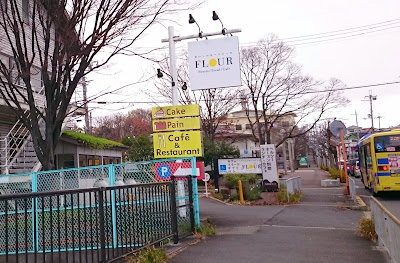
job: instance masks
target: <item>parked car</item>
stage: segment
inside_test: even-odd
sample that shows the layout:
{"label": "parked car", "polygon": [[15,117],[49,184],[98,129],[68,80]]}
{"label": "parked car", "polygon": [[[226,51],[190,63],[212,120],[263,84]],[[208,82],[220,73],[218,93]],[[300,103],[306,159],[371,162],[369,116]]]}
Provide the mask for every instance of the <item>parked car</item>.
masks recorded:
{"label": "parked car", "polygon": [[355,177],[360,177],[361,175],[359,161],[355,160],[351,160],[348,169],[348,174]]}
{"label": "parked car", "polygon": [[356,161],[356,163],[353,168],[353,172],[352,173],[354,177],[361,177],[360,165],[359,161]]}

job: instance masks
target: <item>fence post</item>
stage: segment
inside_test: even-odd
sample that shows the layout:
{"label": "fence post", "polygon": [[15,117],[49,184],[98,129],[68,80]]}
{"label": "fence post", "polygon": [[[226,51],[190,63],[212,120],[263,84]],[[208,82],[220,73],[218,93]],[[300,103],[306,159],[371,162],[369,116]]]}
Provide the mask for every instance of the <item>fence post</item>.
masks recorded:
{"label": "fence post", "polygon": [[177,244],[179,241],[178,229],[177,220],[177,214],[176,199],[176,195],[175,190],[176,192],[175,181],[175,176],[171,176],[171,186],[170,190],[171,210],[171,219],[173,238],[174,244]]}
{"label": "fence post", "polygon": [[[194,234],[195,232],[195,217],[194,213],[193,196],[193,189],[192,176],[190,175],[187,176],[188,180],[188,184],[189,200],[190,221],[191,233]],[[195,181],[194,179],[193,181]]]}
{"label": "fence post", "polygon": [[[37,251],[39,250],[39,243],[38,224],[38,202],[37,197],[33,197],[35,198],[32,198],[32,236],[33,240],[32,244],[33,248],[33,251],[35,251],[35,256]],[[36,193],[38,190],[38,176],[36,172],[35,172],[31,174],[32,193]]]}
{"label": "fence post", "polygon": [[[111,205],[112,213],[111,211],[112,222],[112,226],[113,244],[113,248],[116,249],[117,247],[117,222],[116,209],[116,205],[115,190],[111,190]],[[115,173],[115,165],[111,164],[110,164],[108,168],[109,170],[109,185],[111,186],[115,186],[115,180],[116,182]]]}
{"label": "fence post", "polygon": [[197,178],[196,157],[192,157],[191,159],[192,175],[193,177],[194,175],[194,181],[193,179],[192,185],[193,189],[192,190],[193,196],[194,214],[195,222],[196,226],[200,227],[200,214],[199,210],[198,191]]}
{"label": "fence post", "polygon": [[106,188],[102,187],[98,189],[99,203],[99,219],[100,239],[100,263],[105,263],[106,261],[105,239],[105,229],[104,214],[105,216],[104,209],[104,197],[103,195],[105,191],[105,189]]}

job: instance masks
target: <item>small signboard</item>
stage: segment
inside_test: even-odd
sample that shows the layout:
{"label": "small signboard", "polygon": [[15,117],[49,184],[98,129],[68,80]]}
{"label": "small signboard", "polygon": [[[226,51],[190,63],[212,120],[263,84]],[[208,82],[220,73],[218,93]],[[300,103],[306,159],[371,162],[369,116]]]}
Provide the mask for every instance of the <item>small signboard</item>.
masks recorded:
{"label": "small signboard", "polygon": [[276,154],[275,145],[273,144],[266,144],[260,146],[261,158],[262,167],[263,183],[264,189],[269,190],[275,190],[279,188],[279,180],[276,161]]}
{"label": "small signboard", "polygon": [[153,107],[152,110],[152,119],[156,119],[175,118],[184,117],[195,116],[199,116],[199,105],[197,104],[191,104],[189,105],[177,105],[165,107]]}
{"label": "small signboard", "polygon": [[218,164],[219,174],[234,174],[247,173],[252,174],[257,173],[261,174],[261,163],[260,158],[243,158],[237,159],[239,158],[235,159],[218,159]]}
{"label": "small signboard", "polygon": [[171,131],[180,130],[180,131],[185,130],[196,130],[200,129],[200,118],[198,117],[191,117],[189,118],[183,118],[165,119],[161,119],[153,120],[152,123],[153,132]]}
{"label": "small signboard", "polygon": [[390,170],[392,174],[400,174],[400,155],[398,154],[389,154],[388,157],[389,164]]}
{"label": "small signboard", "polygon": [[[179,176],[183,176],[192,175],[192,169],[191,162],[184,162],[180,163],[174,162],[176,163],[156,163],[155,166],[155,170],[156,180],[161,181],[165,180],[169,180],[172,175],[179,177]],[[203,180],[204,178],[204,163],[202,162],[196,162],[196,172],[195,176],[197,177],[197,180]]]}
{"label": "small signboard", "polygon": [[154,158],[167,158],[182,157],[195,156],[199,157],[203,155],[202,149],[201,136],[201,131],[188,131],[184,132],[173,132],[153,133]]}

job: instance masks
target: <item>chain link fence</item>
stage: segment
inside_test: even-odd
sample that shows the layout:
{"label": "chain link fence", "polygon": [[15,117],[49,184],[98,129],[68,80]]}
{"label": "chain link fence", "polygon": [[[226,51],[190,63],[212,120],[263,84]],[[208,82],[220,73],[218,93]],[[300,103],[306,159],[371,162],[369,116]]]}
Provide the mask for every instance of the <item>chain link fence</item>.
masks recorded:
{"label": "chain link fence", "polygon": [[[195,225],[199,225],[198,201],[197,182],[183,173],[195,174],[195,158],[185,158],[89,167],[15,175],[0,176],[0,254],[5,256],[34,253],[58,253],[62,252],[71,256],[79,256],[80,262],[88,262],[82,255],[87,256],[90,250],[89,258],[99,258],[98,249],[102,247],[98,238],[104,236],[104,250],[107,258],[114,258],[120,254],[119,250],[139,248],[169,236],[168,229],[176,228],[176,238],[193,234]],[[176,209],[176,226],[171,225],[171,209]],[[169,202],[173,189],[175,202]],[[100,194],[98,189],[109,189]],[[182,166],[188,167],[182,173]],[[183,175],[174,178],[173,174]],[[173,186],[169,185],[172,176]],[[162,182],[166,184],[153,186]]]}

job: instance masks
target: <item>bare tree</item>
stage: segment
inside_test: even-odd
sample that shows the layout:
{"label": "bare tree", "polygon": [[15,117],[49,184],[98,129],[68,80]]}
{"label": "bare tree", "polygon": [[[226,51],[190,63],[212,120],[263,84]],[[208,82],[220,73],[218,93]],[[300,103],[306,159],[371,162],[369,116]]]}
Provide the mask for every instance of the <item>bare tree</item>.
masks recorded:
{"label": "bare tree", "polygon": [[99,117],[95,119],[95,124],[93,130],[94,135],[110,139],[110,140],[119,141],[126,136],[130,136],[134,137],[142,135],[149,135],[151,132],[151,111],[144,109],[136,109],[126,113],[128,114],[117,113],[113,115]]}
{"label": "bare tree", "polygon": [[[242,105],[245,105],[248,118],[253,133],[253,137],[258,140],[260,144],[271,143],[271,132],[275,124],[279,120],[289,116],[296,116],[297,120],[296,124],[290,126],[282,140],[277,143],[277,147],[287,139],[303,135],[311,129],[321,118],[326,111],[343,103],[347,100],[340,98],[336,89],[344,86],[339,80],[332,79],[325,87],[319,82],[308,76],[304,76],[301,72],[300,67],[291,62],[293,50],[282,42],[278,40],[276,36],[272,35],[267,38],[259,41],[256,46],[241,49],[241,64],[242,78],[245,86],[241,96]],[[301,121],[312,118],[312,123],[307,130],[302,130],[296,129]],[[251,117],[255,117],[253,121]]]}
{"label": "bare tree", "polygon": [[[127,53],[135,55],[141,55],[133,50],[129,49],[148,28],[154,24],[160,22],[162,15],[172,12],[188,8],[188,5],[183,5],[183,1],[174,0],[55,0],[8,0],[0,2],[0,46],[9,46],[12,52],[13,68],[9,67],[6,63],[0,62],[0,95],[31,133],[36,154],[45,170],[55,168],[54,151],[60,136],[63,121],[68,113],[68,108],[73,94],[80,80],[91,71],[101,68],[109,62],[111,58],[118,54]],[[44,86],[45,110],[36,105],[37,96],[32,84],[32,75],[35,65],[39,65],[38,70]],[[44,119],[45,133],[41,134],[39,122]],[[29,105],[29,113],[24,113],[24,105]],[[23,89],[18,85],[17,81],[21,82]],[[96,59],[97,64],[91,64]]]}
{"label": "bare tree", "polygon": [[[177,71],[179,102],[182,104],[200,104],[200,113],[202,124],[202,129],[207,137],[212,141],[214,141],[217,130],[223,121],[226,120],[227,115],[233,108],[237,106],[238,101],[237,88],[210,89],[197,91],[191,91],[190,89],[188,69],[188,60],[187,53],[183,53],[180,57]],[[167,76],[155,79],[155,84],[158,91],[162,96],[172,101],[172,92],[169,63],[167,59],[162,59],[158,66]],[[187,89],[182,89],[182,87],[187,87]]]}

